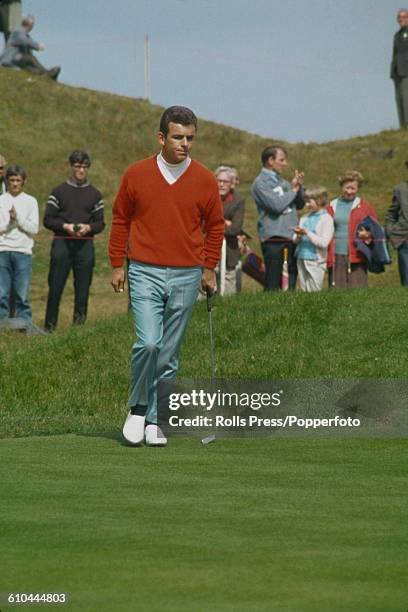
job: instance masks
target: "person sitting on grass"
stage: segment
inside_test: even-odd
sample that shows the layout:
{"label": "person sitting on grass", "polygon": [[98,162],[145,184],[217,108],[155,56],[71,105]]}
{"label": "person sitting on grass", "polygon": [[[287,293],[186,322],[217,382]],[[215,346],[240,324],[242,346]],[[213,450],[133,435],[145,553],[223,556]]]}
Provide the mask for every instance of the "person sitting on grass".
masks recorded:
{"label": "person sitting on grass", "polygon": [[16,303],[16,317],[26,321],[29,329],[32,325],[32,312],[29,300],[29,293],[32,271],[32,250],[34,242],[33,237],[39,230],[39,214],[37,201],[33,196],[26,194],[23,190],[27,175],[24,169],[16,164],[8,168],[6,175],[9,188],[9,192],[0,196],[0,320],[9,318],[10,287],[14,286]]}
{"label": "person sitting on grass", "polygon": [[323,283],[327,265],[327,249],[333,237],[334,231],[333,219],[327,212],[325,208],[328,202],[328,195],[325,187],[316,187],[305,190],[305,199],[308,212],[301,217],[299,225],[294,228],[294,242],[298,244],[296,253],[299,279],[301,290],[306,292],[319,291],[323,288]]}
{"label": "person sitting on grass", "polygon": [[45,44],[36,42],[31,38],[30,33],[34,26],[35,21],[33,16],[29,15],[22,20],[20,29],[13,31],[8,39],[7,44],[4,51],[0,57],[0,65],[13,68],[20,68],[34,74],[47,76],[56,81],[61,69],[59,65],[48,70],[42,65],[34,55],[33,51],[41,51],[45,49]]}

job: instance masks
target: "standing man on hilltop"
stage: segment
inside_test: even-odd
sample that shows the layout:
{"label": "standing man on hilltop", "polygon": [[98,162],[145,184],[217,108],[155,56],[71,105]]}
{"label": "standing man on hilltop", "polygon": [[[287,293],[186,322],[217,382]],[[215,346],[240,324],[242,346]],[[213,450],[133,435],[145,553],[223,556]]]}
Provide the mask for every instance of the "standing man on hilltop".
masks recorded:
{"label": "standing man on hilltop", "polygon": [[44,218],[44,226],[54,232],[54,239],[52,243],[48,281],[49,290],[45,320],[45,329],[50,332],[54,331],[57,325],[59,305],[69,272],[73,268],[75,296],[73,320],[73,324],[84,324],[86,319],[89,293],[95,260],[93,237],[104,230],[104,205],[101,193],[89,183],[87,178],[91,161],[87,152],[75,149],[69,157],[70,169],[69,179],[54,189],[49,197]]}
{"label": "standing man on hilltop", "polygon": [[127,255],[130,261],[128,275],[129,288],[138,341],[133,346],[131,362],[131,389],[128,403],[129,411],[123,430],[124,437],[132,444],[139,444],[145,439],[148,445],[163,446],[168,442],[159,426],[157,404],[157,386],[159,382],[173,380],[177,372],[181,343],[195,303],[201,281],[202,288],[212,293],[215,287],[215,267],[219,259],[224,230],[224,222],[216,179],[209,170],[189,157],[197,129],[197,118],[189,108],[175,105],[167,109],[161,117],[158,139],[161,146],[161,153],[130,165],[124,174],[113,208],[109,253],[113,269],[111,283],[116,293],[123,291],[125,279],[124,263]]}
{"label": "standing man on hilltop", "polygon": [[0,31],[3,32],[6,44],[11,32],[18,28],[21,22],[22,17],[22,13],[21,0],[0,0]]}
{"label": "standing man on hilltop", "polygon": [[397,20],[400,26],[399,31],[394,35],[393,50],[391,68],[391,78],[394,82],[396,102],[400,128],[408,127],[408,9],[400,9],[397,15]]}

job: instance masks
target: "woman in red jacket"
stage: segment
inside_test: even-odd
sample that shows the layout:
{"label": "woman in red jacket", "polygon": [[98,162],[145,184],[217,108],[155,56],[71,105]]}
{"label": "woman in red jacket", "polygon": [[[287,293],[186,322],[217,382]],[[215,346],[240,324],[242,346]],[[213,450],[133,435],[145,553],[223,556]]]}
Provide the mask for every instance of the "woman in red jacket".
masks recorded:
{"label": "woman in red jacket", "polygon": [[339,181],[342,193],[340,197],[332,201],[327,209],[328,213],[333,216],[335,232],[334,237],[329,246],[327,266],[329,270],[329,286],[338,288],[367,287],[367,263],[364,255],[356,249],[355,240],[359,223],[366,217],[370,216],[378,223],[378,219],[371,205],[367,200],[360,198],[358,194],[364,180],[362,175],[356,171],[347,171],[344,175],[339,177]]}

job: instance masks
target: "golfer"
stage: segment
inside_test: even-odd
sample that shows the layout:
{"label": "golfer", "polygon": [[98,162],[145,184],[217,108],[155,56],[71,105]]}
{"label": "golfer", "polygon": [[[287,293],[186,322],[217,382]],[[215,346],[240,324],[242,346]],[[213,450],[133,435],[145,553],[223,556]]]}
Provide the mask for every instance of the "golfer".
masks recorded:
{"label": "golfer", "polygon": [[125,172],[113,207],[109,254],[113,269],[111,283],[115,292],[123,291],[125,279],[124,259],[129,258],[128,282],[138,342],[133,345],[131,361],[131,386],[128,404],[129,411],[122,433],[126,440],[136,445],[143,441],[152,446],[164,446],[167,442],[158,422],[157,397],[157,383],[173,380],[177,373],[180,347],[200,286],[211,293],[215,287],[215,267],[219,259],[224,230],[224,221],[217,183],[212,173],[189,156],[197,132],[197,119],[193,112],[186,107],[174,106],[167,109],[161,117],[158,140],[162,148],[160,153],[131,165]]}

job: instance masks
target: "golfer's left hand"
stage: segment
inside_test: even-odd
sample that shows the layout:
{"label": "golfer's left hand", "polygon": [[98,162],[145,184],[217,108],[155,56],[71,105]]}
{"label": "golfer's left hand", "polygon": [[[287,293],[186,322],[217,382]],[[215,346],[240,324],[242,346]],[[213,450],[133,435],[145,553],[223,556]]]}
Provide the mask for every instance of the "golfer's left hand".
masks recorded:
{"label": "golfer's left hand", "polygon": [[206,292],[212,294],[215,292],[216,286],[216,277],[215,272],[213,269],[205,268],[203,272],[201,281],[202,289]]}

